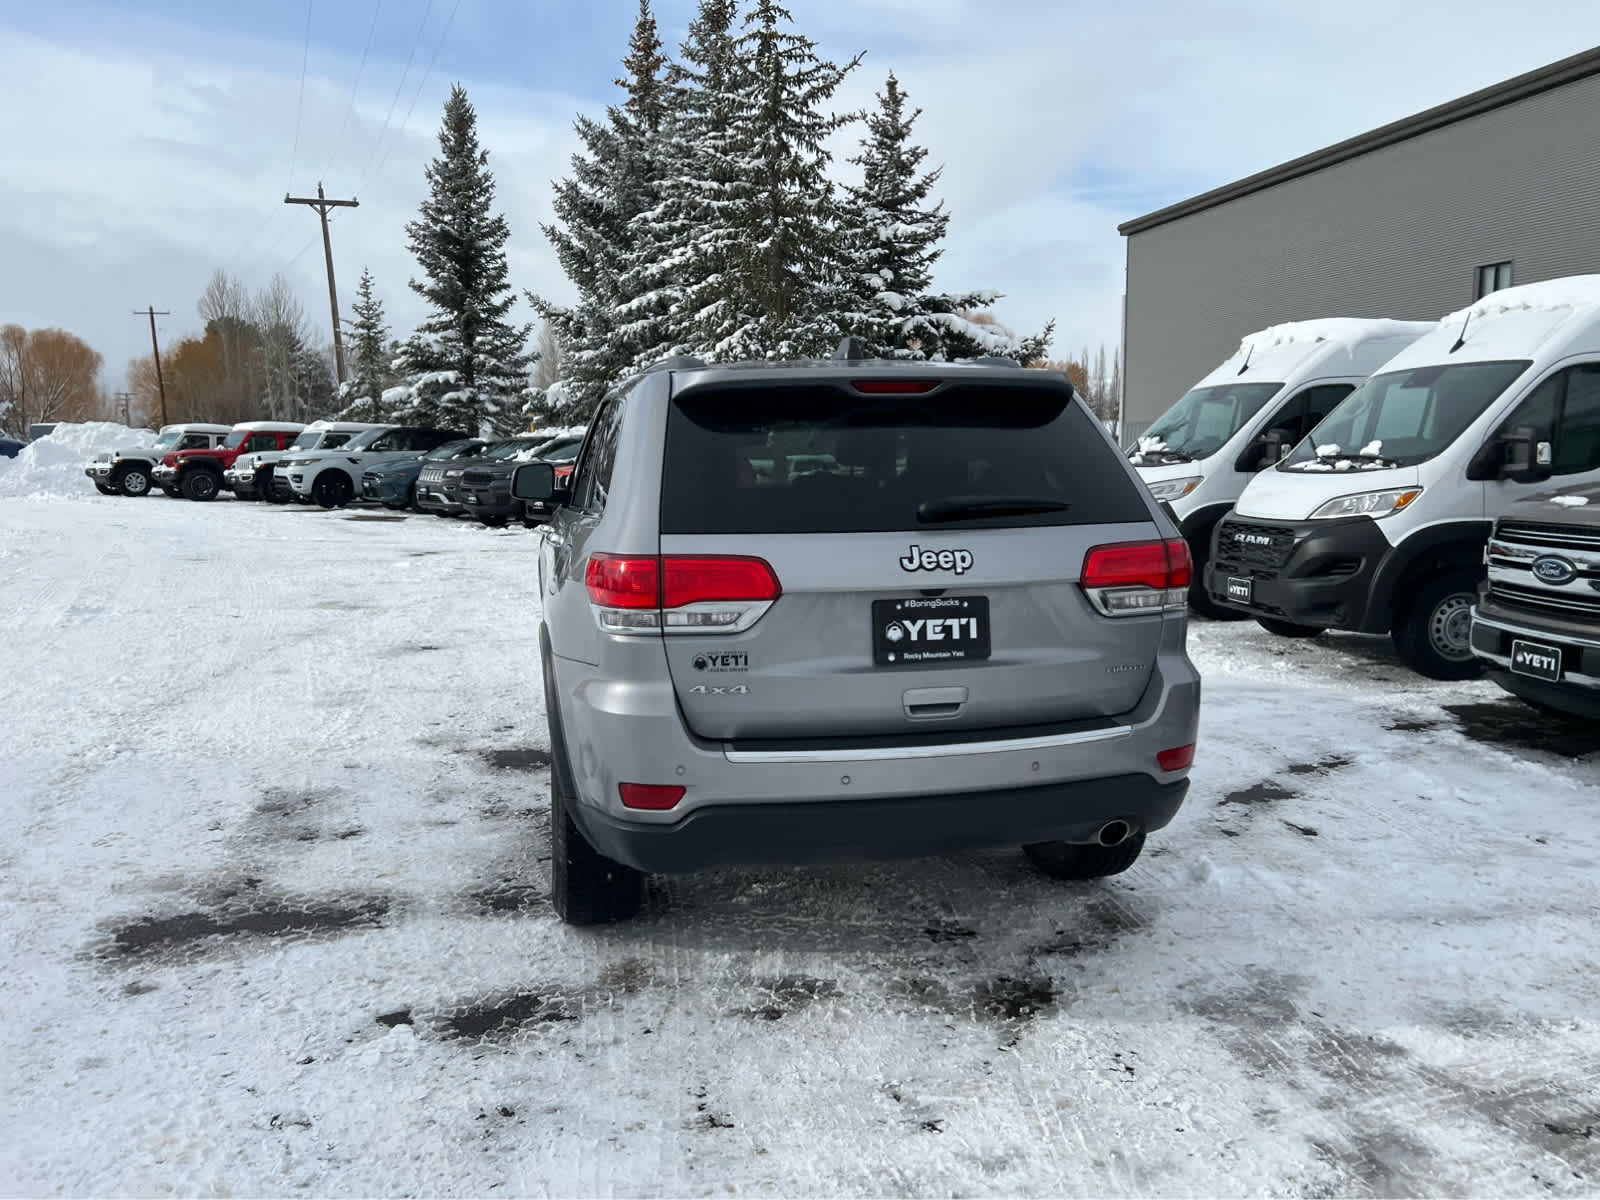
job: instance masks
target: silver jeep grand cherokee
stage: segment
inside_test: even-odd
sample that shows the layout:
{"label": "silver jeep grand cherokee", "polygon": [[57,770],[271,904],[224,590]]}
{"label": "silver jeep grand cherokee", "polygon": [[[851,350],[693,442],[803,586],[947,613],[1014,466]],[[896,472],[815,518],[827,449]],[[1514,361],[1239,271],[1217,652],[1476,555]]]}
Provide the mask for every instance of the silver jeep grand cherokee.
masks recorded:
{"label": "silver jeep grand cherokee", "polygon": [[540,542],[541,658],[552,755],[553,903],[573,925],[621,920],[638,912],[646,872],[686,872],[723,865],[853,860],[1018,846],[1049,875],[1080,880],[1123,872],[1183,803],[1195,743],[1201,681],[1185,650],[1190,560],[1184,540],[1061,374],[999,364],[907,364],[854,358],[848,342],[833,361],[712,366],[677,358],[631,379],[599,405],[569,485],[558,488],[550,464],[529,463],[515,472],[516,495],[556,506]]}

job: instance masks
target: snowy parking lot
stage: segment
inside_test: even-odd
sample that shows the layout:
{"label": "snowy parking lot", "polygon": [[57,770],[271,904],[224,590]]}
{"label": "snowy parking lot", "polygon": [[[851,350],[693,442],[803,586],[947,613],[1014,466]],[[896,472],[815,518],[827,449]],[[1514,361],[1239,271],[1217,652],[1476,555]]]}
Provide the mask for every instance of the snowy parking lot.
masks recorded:
{"label": "snowy parking lot", "polygon": [[1437,685],[1403,671],[1385,642],[1344,636],[1285,643],[1248,624],[1195,623],[1190,639],[1206,685],[1198,763],[1188,804],[1130,873],[1093,885],[1060,885],[1033,872],[1019,852],[824,870],[762,870],[656,880],[642,920],[597,932],[563,928],[548,907],[547,741],[539,696],[533,535],[397,513],[91,497],[78,501],[0,500],[0,796],[8,833],[0,847],[0,1194],[702,1194],[1593,1195],[1600,1186],[1600,734],[1537,716],[1487,684]]}

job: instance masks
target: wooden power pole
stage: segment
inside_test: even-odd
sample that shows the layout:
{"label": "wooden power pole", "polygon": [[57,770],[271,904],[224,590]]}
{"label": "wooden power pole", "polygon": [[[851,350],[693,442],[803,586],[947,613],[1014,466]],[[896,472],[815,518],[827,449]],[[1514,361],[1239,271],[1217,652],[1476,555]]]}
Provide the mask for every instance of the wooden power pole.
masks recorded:
{"label": "wooden power pole", "polygon": [[114,398],[120,402],[123,424],[127,425],[131,423],[131,402],[134,393],[123,391],[114,393]]}
{"label": "wooden power pole", "polygon": [[330,238],[328,226],[328,211],[336,207],[358,207],[358,200],[354,198],[347,200],[330,200],[325,197],[322,182],[318,182],[316,198],[285,196],[284,203],[306,205],[317,211],[320,215],[330,298],[330,305],[338,382],[342,384],[345,380],[345,366]]}
{"label": "wooden power pole", "polygon": [[158,315],[170,315],[169,311],[157,311],[151,305],[145,310],[135,310],[133,315],[149,317],[154,363],[157,376],[161,411],[161,423],[164,427],[168,422],[168,414],[154,317]]}

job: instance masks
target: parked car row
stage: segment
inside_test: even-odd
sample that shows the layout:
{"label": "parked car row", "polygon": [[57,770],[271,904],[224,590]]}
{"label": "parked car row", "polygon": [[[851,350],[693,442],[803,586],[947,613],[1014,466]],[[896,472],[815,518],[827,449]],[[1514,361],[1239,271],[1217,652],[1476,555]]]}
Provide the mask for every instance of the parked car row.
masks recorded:
{"label": "parked car row", "polygon": [[1403,662],[1431,679],[1462,680],[1485,672],[1519,696],[1550,707],[1597,716],[1600,663],[1600,276],[1578,276],[1500,290],[1435,323],[1328,319],[1276,326],[1244,339],[1238,351],[1187,393],[1127,453],[1156,498],[1171,505],[1197,564],[1190,606],[1213,618],[1251,617],[1275,635],[1309,638],[1329,629],[1389,635]]}
{"label": "parked car row", "polygon": [[[560,429],[496,439],[473,438],[462,430],[321,420],[310,424],[259,421],[229,426],[193,423],[164,426],[150,444],[101,452],[84,470],[103,495],[143,496],[158,487],[169,496],[207,502],[228,491],[240,499],[282,503],[296,502],[337,509],[360,497],[396,509],[411,507],[445,516],[470,515],[488,526],[502,526],[516,518],[531,526],[549,518],[549,506],[529,505],[511,496],[510,472],[518,462],[543,460],[570,474],[584,430]],[[461,487],[463,473],[471,466],[471,487]]]}

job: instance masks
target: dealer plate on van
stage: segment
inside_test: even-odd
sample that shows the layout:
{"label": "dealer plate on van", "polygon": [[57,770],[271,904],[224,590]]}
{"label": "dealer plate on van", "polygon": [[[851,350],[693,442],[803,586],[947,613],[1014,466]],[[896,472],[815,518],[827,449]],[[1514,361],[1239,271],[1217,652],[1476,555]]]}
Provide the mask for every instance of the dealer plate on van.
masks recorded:
{"label": "dealer plate on van", "polygon": [[1510,661],[1510,670],[1515,673],[1551,681],[1559,681],[1561,674],[1562,652],[1560,648],[1521,640],[1513,640]]}
{"label": "dealer plate on van", "polygon": [[1227,599],[1238,603],[1249,604],[1253,601],[1253,577],[1229,577],[1227,581]]}

